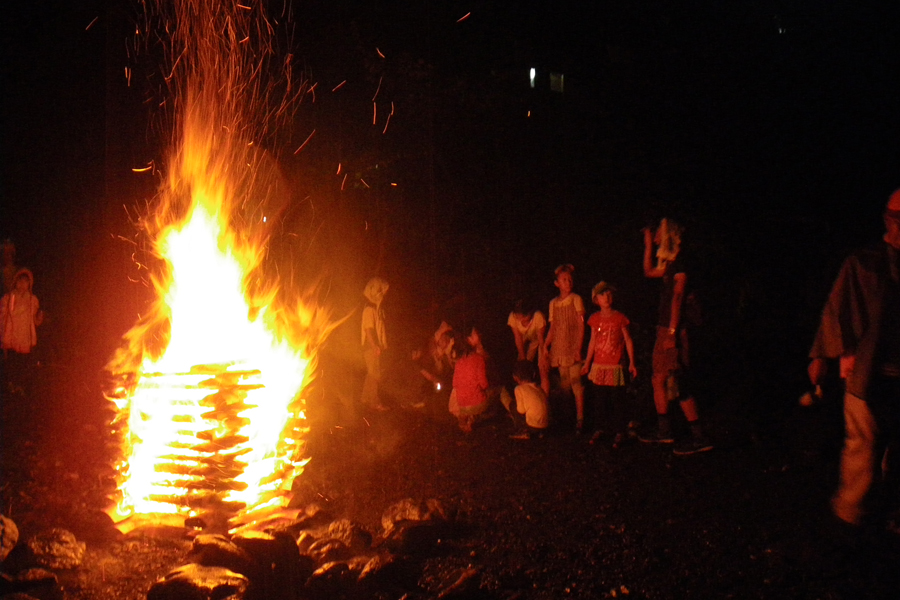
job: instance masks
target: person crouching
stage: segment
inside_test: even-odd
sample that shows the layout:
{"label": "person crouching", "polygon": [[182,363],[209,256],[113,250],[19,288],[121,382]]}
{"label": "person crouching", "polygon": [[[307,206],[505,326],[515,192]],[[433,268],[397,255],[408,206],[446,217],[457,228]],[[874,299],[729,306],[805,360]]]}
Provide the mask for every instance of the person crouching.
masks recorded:
{"label": "person crouching", "polygon": [[514,393],[516,401],[516,409],[514,413],[510,405],[505,405],[519,427],[518,432],[510,436],[513,439],[526,440],[536,437],[543,437],[549,425],[549,413],[547,396],[543,389],[535,383],[536,371],[533,363],[526,360],[516,361],[513,372],[513,377],[517,384]]}
{"label": "person crouching", "polygon": [[456,361],[453,376],[453,388],[449,404],[449,410],[458,420],[459,428],[465,433],[471,432],[476,417],[484,412],[487,406],[487,390],[489,386],[484,356],[478,352],[467,340],[457,333],[453,332],[454,343],[453,347],[457,349]]}

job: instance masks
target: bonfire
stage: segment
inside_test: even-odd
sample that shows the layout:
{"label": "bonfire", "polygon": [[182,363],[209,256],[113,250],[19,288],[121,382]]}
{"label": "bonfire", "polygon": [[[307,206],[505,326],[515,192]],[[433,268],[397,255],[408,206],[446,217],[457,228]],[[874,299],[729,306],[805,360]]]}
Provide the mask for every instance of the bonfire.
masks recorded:
{"label": "bonfire", "polygon": [[168,33],[168,103],[175,125],[159,191],[137,224],[151,256],[145,279],[153,288],[156,299],[129,332],[107,367],[116,381],[109,396],[115,405],[114,429],[122,444],[121,460],[116,465],[118,484],[110,514],[123,532],[146,523],[180,525],[189,517],[226,530],[262,518],[287,506],[293,482],[306,462],[303,443],[307,430],[304,394],[316,365],[316,350],[330,329],[328,315],[314,303],[312,291],[284,287],[266,264],[274,195],[285,187],[270,155],[260,148],[273,142],[278,124],[292,117],[306,84],[293,82],[289,61],[280,60],[271,45],[273,27],[259,2],[240,4],[208,0],[178,0],[171,15],[160,6],[158,18]]}

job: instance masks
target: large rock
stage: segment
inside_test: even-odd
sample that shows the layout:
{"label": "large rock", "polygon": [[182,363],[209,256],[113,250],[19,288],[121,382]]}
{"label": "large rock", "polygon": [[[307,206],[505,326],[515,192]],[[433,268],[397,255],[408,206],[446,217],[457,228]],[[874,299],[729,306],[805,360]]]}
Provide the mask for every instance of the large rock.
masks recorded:
{"label": "large rock", "polygon": [[77,540],[74,534],[67,530],[60,528],[53,528],[35,535],[26,544],[38,565],[51,569],[72,569],[81,564],[86,548],[85,543]]}
{"label": "large rock", "polygon": [[323,600],[345,596],[355,583],[355,578],[352,574],[348,564],[341,561],[335,561],[324,564],[311,575],[305,586],[305,595],[315,600]]}
{"label": "large rock", "polygon": [[313,543],[305,553],[320,564],[330,562],[346,560],[352,555],[350,548],[345,544],[339,540],[333,539],[323,539]]}
{"label": "large rock", "polygon": [[410,521],[397,521],[383,541],[383,545],[392,552],[396,554],[411,556],[426,556],[432,554],[441,539],[450,536],[449,525],[444,521],[431,520],[423,521]]}
{"label": "large rock", "polygon": [[355,553],[362,553],[367,551],[371,548],[372,542],[372,535],[360,525],[352,522],[348,519],[341,519],[331,523],[328,528],[328,537],[339,540],[347,546]]}
{"label": "large rock", "polygon": [[249,580],[244,576],[221,567],[211,567],[194,564],[188,564],[176,569],[152,585],[147,595],[147,600],[246,600],[250,585]]}
{"label": "large rock", "polygon": [[313,572],[314,563],[307,556],[305,561],[301,561],[299,549],[291,536],[283,532],[274,535],[256,531],[245,531],[232,536],[231,542],[248,554],[259,567],[259,576],[253,580],[255,596],[269,600],[294,599],[294,590],[300,588]]}
{"label": "large rock", "polygon": [[447,512],[438,499],[429,499],[425,501],[418,501],[411,498],[407,498],[392,505],[386,509],[382,516],[382,525],[386,534],[390,533],[398,522],[411,521],[430,521],[434,520],[447,521],[448,517]]}
{"label": "large rock", "polygon": [[211,567],[222,567],[251,578],[257,575],[258,566],[249,554],[224,536],[217,534],[200,534],[194,539],[188,555],[190,561],[199,565]]}
{"label": "large rock", "polygon": [[13,520],[4,515],[0,515],[0,562],[4,561],[18,542],[19,534],[17,527]]}
{"label": "large rock", "polygon": [[27,569],[17,574],[15,580],[15,592],[24,593],[39,600],[64,600],[65,594],[55,574],[49,571],[37,568]]}

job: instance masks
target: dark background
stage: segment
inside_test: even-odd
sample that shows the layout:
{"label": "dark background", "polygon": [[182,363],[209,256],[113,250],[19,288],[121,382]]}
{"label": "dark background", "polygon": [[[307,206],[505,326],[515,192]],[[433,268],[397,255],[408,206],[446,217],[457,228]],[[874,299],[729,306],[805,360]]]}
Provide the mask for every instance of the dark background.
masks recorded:
{"label": "dark background", "polygon": [[[496,356],[513,352],[505,321],[513,300],[525,296],[543,308],[554,294],[552,269],[563,261],[576,264],[576,291],[587,300],[592,284],[606,278],[619,286],[618,307],[633,319],[639,343],[648,346],[657,292],[641,275],[641,228],[667,215],[684,223],[692,278],[703,300],[706,323],[700,337],[709,388],[702,402],[714,403],[727,387],[748,398],[766,396],[775,407],[792,403],[803,380],[804,359],[825,294],[846,251],[881,235],[880,214],[888,195],[899,186],[897,10],[846,2],[619,2],[455,1],[441,2],[295,1],[288,20],[276,1],[268,12],[292,27],[278,42],[315,87],[272,148],[292,195],[273,234],[273,247],[300,279],[325,281],[322,299],[339,317],[359,306],[364,281],[378,273],[392,284],[385,306],[398,361],[443,318],[480,323]],[[36,292],[48,314],[39,349],[48,361],[98,371],[150,298],[134,267],[134,221],[154,194],[160,176],[131,171],[153,162],[164,171],[168,120],[160,107],[159,56],[135,52],[134,27],[142,18],[138,2],[88,0],[80,2],[15,3],[4,8],[2,22],[2,236],[17,243],[19,263],[36,271]],[[352,354],[357,331],[348,325],[333,336],[334,354]],[[563,92],[551,89],[550,73],[563,74]],[[529,84],[529,68],[537,72],[534,89]]]}

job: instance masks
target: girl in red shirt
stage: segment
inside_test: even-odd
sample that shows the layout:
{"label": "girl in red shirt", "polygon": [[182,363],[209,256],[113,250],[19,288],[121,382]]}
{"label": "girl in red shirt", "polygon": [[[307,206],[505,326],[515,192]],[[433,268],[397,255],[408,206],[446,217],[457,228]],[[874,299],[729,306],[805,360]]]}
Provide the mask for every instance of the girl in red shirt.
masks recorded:
{"label": "girl in red shirt", "polygon": [[[614,288],[605,282],[600,282],[592,289],[592,301],[601,308],[587,320],[591,335],[582,374],[587,375],[593,389],[596,400],[594,408],[603,418],[610,430],[615,435],[613,447],[618,447],[624,441],[627,422],[625,407],[624,387],[626,383],[622,361],[624,348],[628,357],[628,371],[633,379],[638,375],[634,360],[633,342],[628,329],[630,321],[624,314],[612,308]],[[591,440],[593,444],[602,433],[598,422]]]}

